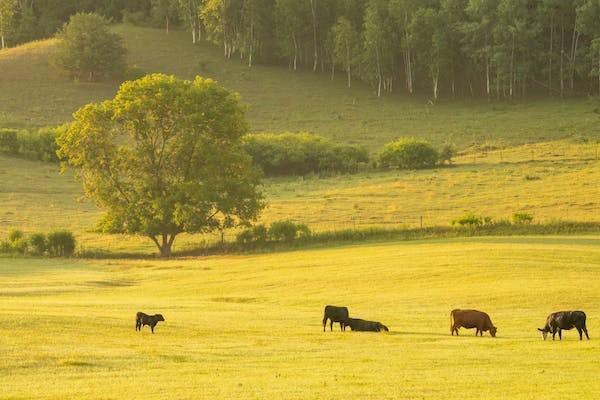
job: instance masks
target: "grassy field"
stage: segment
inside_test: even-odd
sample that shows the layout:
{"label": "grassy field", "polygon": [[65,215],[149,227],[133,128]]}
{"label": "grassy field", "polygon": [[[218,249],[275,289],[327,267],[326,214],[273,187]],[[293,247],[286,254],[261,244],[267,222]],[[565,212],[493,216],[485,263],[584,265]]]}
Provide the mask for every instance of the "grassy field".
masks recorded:
{"label": "grassy field", "polygon": [[[249,106],[248,115],[253,131],[309,131],[321,134],[340,142],[364,144],[372,150],[397,137],[408,135],[426,138],[437,144],[453,143],[462,149],[473,145],[491,144],[504,146],[576,136],[600,139],[600,103],[596,100],[534,100],[524,103],[489,103],[479,100],[442,103],[435,106],[428,105],[427,99],[399,95],[378,99],[371,88],[358,84],[351,90],[346,89],[343,77],[332,82],[327,73],[293,72],[281,67],[256,66],[250,69],[237,60],[225,61],[218,47],[208,43],[193,46],[186,32],[173,32],[168,36],[161,30],[120,25],[114,29],[123,35],[128,48],[130,63],[147,73],[164,72],[190,79],[197,74],[214,78],[227,87],[239,92]],[[86,103],[112,97],[117,88],[117,83],[98,83],[74,82],[64,76],[60,77],[48,62],[57,42],[50,40],[0,52],[0,127],[18,127],[52,125],[68,121],[72,112]]]}
{"label": "grassy field", "polygon": [[[425,226],[448,225],[456,218],[470,212],[499,219],[511,217],[514,212],[528,212],[539,222],[548,222],[557,219],[583,221],[600,221],[600,162],[596,158],[598,144],[561,141],[535,144],[462,156],[458,158],[453,168],[419,171],[376,172],[326,178],[294,178],[266,180],[264,190],[269,205],[263,214],[261,222],[290,218],[307,224],[315,230],[334,230],[344,228],[372,226],[419,226],[421,215]],[[78,201],[82,195],[81,185],[70,174],[59,175],[56,165],[0,156],[0,178],[3,183],[0,187],[0,238],[11,228],[19,228],[29,232],[65,228],[75,231],[83,248],[91,250],[154,252],[153,244],[145,238],[102,235],[90,232],[102,213],[89,201]],[[216,241],[217,235],[202,236],[184,236],[176,241],[176,249],[196,247],[203,241]],[[228,239],[233,240],[235,233],[229,232]]]}
{"label": "grassy field", "polygon": [[[0,397],[9,399],[124,398],[173,399],[224,398],[254,399],[359,398],[369,399],[482,398],[536,399],[541,398],[588,399],[600,397],[599,360],[600,304],[596,301],[600,286],[600,236],[463,239],[399,244],[385,243],[265,255],[155,261],[79,261],[0,258],[0,340],[2,388]],[[579,342],[576,331],[566,332],[562,342],[543,342],[535,328],[542,326],[548,313],[560,309],[585,309],[592,341]],[[324,304],[347,305],[353,315],[382,322],[391,328],[390,333],[323,332],[320,323]],[[497,339],[474,337],[474,332],[462,330],[459,338],[449,334],[449,311],[457,307],[472,307],[488,311],[498,329]],[[134,317],[137,310],[165,315],[153,336],[147,326],[141,334],[134,331]]]}

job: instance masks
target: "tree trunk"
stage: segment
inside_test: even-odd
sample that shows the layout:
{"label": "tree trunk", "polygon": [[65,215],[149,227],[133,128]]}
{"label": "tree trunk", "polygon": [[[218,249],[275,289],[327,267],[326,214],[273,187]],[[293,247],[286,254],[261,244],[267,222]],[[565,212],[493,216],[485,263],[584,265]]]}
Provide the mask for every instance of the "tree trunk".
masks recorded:
{"label": "tree trunk", "polygon": [[515,39],[515,35],[513,31],[512,37],[511,52],[510,73],[509,94],[509,95],[512,99],[513,95],[513,88],[515,79],[514,68],[514,57]]}
{"label": "tree trunk", "polygon": [[310,0],[311,9],[313,25],[313,39],[314,53],[313,72],[317,72],[318,62],[318,55],[317,38],[317,34],[316,11],[316,1],[318,0]]}
{"label": "tree trunk", "polygon": [[381,97],[381,90],[382,80],[380,63],[379,50],[379,48],[376,48],[376,61],[377,65],[378,83],[378,89],[377,93],[378,97]]}
{"label": "tree trunk", "polygon": [[5,39],[3,34],[0,36],[1,46],[0,48],[3,49],[5,48]]}
{"label": "tree trunk", "polygon": [[574,80],[575,72],[576,58],[579,39],[580,33],[578,32],[577,31],[574,46],[572,53],[571,65],[570,78],[570,87],[571,91],[574,91]]}
{"label": "tree trunk", "polygon": [[254,47],[253,49],[254,44],[254,40],[253,19],[251,19],[250,26],[250,31],[249,48],[248,63],[248,67],[251,68],[252,67],[253,55]]}
{"label": "tree trunk", "polygon": [[169,32],[169,19],[168,14],[165,18],[166,22],[166,33],[168,36]]}
{"label": "tree trunk", "polygon": [[491,87],[490,70],[490,66],[489,57],[486,56],[486,93],[489,101],[491,94]]}
{"label": "tree trunk", "polygon": [[347,82],[348,88],[351,88],[351,59],[350,48],[348,40],[346,40],[346,62],[347,78]]}
{"label": "tree trunk", "polygon": [[296,71],[297,69],[297,65],[298,47],[296,37],[297,36],[293,35],[294,50],[293,65],[293,70]]}
{"label": "tree trunk", "polygon": [[564,22],[561,22],[561,48],[560,55],[561,53],[560,60],[560,95],[562,99],[564,96],[564,32]]}
{"label": "tree trunk", "polygon": [[166,258],[171,257],[172,253],[172,248],[176,235],[177,234],[170,234],[162,233],[160,242],[156,236],[150,236],[150,237],[159,249],[160,255],[161,257]]}
{"label": "tree trunk", "polygon": [[[552,64],[553,50],[554,22],[553,24],[554,18],[554,13],[552,13],[551,16],[551,23],[550,38],[550,42],[549,61],[548,59],[549,66],[548,83],[548,87],[551,88],[552,86]],[[550,95],[552,95],[552,91],[550,88]]]}

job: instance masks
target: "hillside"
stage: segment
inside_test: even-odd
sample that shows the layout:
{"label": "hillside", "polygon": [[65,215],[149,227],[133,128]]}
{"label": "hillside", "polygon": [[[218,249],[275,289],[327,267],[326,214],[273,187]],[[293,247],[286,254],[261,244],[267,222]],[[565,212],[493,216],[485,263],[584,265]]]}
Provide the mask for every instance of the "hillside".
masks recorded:
{"label": "hillside", "polygon": [[[367,399],[400,399],[447,398],[448,393],[459,393],[461,399],[502,398],[599,398],[600,382],[597,378],[600,323],[600,305],[596,300],[600,285],[600,237],[557,237],[493,238],[350,246],[332,249],[249,256],[229,256],[198,259],[123,261],[24,260],[0,258],[0,337],[2,397],[12,398],[60,399],[69,398],[103,399],[114,398],[177,399],[187,398],[294,399],[345,397]],[[559,309],[585,309],[591,341],[579,341],[575,330],[564,332],[562,342],[543,341],[535,328],[542,327],[548,314]],[[347,305],[352,316],[383,322],[391,329],[388,333],[339,332],[339,326],[323,334],[321,322],[324,304]],[[475,337],[473,330],[461,330],[461,337],[449,336],[449,312],[456,307],[487,310],[498,329],[497,338]],[[134,317],[137,310],[165,315],[153,336],[147,326],[140,332],[134,332]],[[31,382],[52,382],[40,386]]]}
{"label": "hillside", "polygon": [[[425,99],[396,95],[378,100],[372,89],[359,84],[351,89],[346,89],[342,75],[332,83],[327,73],[292,72],[280,67],[255,66],[250,70],[238,60],[226,61],[221,54],[221,49],[205,42],[197,46],[191,45],[187,32],[173,32],[167,36],[162,30],[119,25],[114,28],[124,37],[129,53],[130,63],[147,73],[162,72],[190,78],[198,74],[214,78],[227,87],[239,92],[249,106],[248,115],[253,131],[309,131],[327,136],[339,142],[364,144],[374,151],[395,137],[409,135],[426,138],[438,144],[449,142],[463,148],[473,145],[490,144],[504,146],[574,136],[598,139],[600,135],[600,106],[597,101],[583,99],[563,101],[557,100],[535,100],[525,103],[488,103],[480,100],[443,103],[433,106]],[[67,121],[74,110],[89,102],[111,97],[117,89],[117,83],[97,83],[73,82],[65,77],[57,76],[49,61],[55,44],[55,40],[47,40],[0,52],[0,126],[18,127],[52,125]]]}
{"label": "hillside", "polygon": [[[548,222],[556,219],[584,221],[600,221],[600,162],[597,157],[600,147],[594,143],[578,143],[570,141],[557,141],[470,154],[458,158],[454,167],[435,170],[375,172],[320,178],[265,179],[264,191],[269,205],[263,214],[261,222],[290,218],[307,224],[315,230],[334,230],[343,228],[390,225],[419,227],[421,215],[425,226],[448,225],[456,218],[470,212],[498,219],[509,218],[516,212],[529,212],[537,222]],[[81,184],[73,179],[71,174],[59,175],[56,165],[0,156],[0,177],[3,181],[0,191],[0,238],[12,227],[31,231],[68,228],[76,233],[85,249],[154,252],[153,244],[145,238],[95,234],[90,232],[101,213],[88,201],[77,202],[82,195]],[[176,240],[176,248],[196,247],[205,240],[214,242],[218,235],[184,236]],[[234,232],[228,232],[227,239],[234,240]]]}

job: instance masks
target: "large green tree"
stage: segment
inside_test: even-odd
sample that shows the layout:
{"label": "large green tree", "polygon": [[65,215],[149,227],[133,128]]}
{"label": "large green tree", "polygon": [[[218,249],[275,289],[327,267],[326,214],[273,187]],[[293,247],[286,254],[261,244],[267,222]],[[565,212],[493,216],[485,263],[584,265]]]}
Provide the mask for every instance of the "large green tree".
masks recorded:
{"label": "large green tree", "polygon": [[221,87],[211,80],[198,77],[193,81],[180,80],[172,76],[154,74],[122,85],[114,99],[100,103],[87,105],[74,113],[74,120],[58,137],[59,153],[67,163],[77,169],[87,194],[107,213],[102,225],[106,231],[146,235],[156,244],[162,256],[170,256],[175,237],[183,232],[192,233],[209,232],[222,227],[248,223],[256,218],[263,207],[262,197],[258,189],[259,177],[248,155],[241,149],[240,140],[247,130],[243,108],[237,96]]}
{"label": "large green tree", "polygon": [[126,68],[125,57],[126,51],[121,37],[117,34],[110,31],[108,20],[96,14],[79,13],[72,16],[68,24],[64,26],[59,38],[61,39],[56,57],[57,64],[74,75],[80,78],[86,77],[90,81],[109,76],[116,76],[122,74]]}

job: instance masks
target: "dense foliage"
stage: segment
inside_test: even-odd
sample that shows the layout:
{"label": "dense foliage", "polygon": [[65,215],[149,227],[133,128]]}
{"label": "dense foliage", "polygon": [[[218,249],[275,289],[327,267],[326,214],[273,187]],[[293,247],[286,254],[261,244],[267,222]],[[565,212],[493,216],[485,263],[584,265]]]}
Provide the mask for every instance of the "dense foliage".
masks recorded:
{"label": "dense foliage", "polygon": [[70,72],[73,76],[91,81],[107,77],[122,76],[126,68],[125,56],[126,52],[120,36],[109,30],[109,21],[96,14],[77,13],[71,17],[69,23],[65,24],[59,35],[60,41],[56,57],[56,63],[65,70]]}
{"label": "dense foliage", "polygon": [[378,159],[380,168],[417,169],[435,168],[433,167],[444,162],[450,162],[451,158],[450,150],[447,146],[442,153],[438,152],[432,145],[425,141],[410,137],[399,139],[385,145]]}
{"label": "dense foliage", "polygon": [[261,246],[266,244],[279,242],[288,243],[292,242],[297,239],[305,239],[311,236],[312,232],[307,225],[289,220],[283,220],[272,222],[268,228],[264,225],[255,225],[240,232],[236,237],[237,243],[245,245]]}
{"label": "dense foliage", "polygon": [[160,250],[162,256],[169,256],[176,236],[184,232],[193,233],[220,230],[253,221],[263,208],[262,196],[258,191],[259,177],[251,163],[251,159],[241,146],[241,139],[247,130],[243,108],[236,94],[229,92],[211,80],[198,77],[193,81],[180,80],[171,75],[156,74],[122,84],[114,99],[96,104],[90,104],[77,111],[70,126],[58,136],[59,152],[71,166],[75,167],[83,181],[85,190],[107,214],[103,225],[114,232],[141,234],[151,238]]}
{"label": "dense foliage", "polygon": [[42,128],[35,130],[27,130],[5,129],[0,128],[0,153],[12,155],[17,155],[29,159],[39,161],[54,162],[58,161],[57,152],[56,135],[57,129],[53,128]]}
{"label": "dense foliage", "polygon": [[23,231],[13,229],[9,231],[5,240],[0,241],[0,253],[12,253],[25,255],[25,254],[37,256],[62,257],[70,257],[75,253],[76,245],[76,239],[72,232],[64,230],[59,230],[51,232],[47,234],[41,233],[34,233],[30,235],[26,235]]}
{"label": "dense foliage", "polygon": [[598,0],[304,0],[82,0],[2,0],[5,9],[2,21],[9,45],[53,34],[75,12],[96,12],[115,21],[126,19],[132,22],[169,28],[173,24],[181,24],[191,31],[194,43],[203,35],[223,48],[224,56],[242,58],[250,66],[256,62],[286,64],[292,69],[305,68],[335,74],[335,70],[344,70],[349,87],[353,79],[359,79],[372,85],[378,95],[388,92],[423,93],[436,100],[440,95],[447,98],[474,96],[493,98],[512,98],[533,92],[559,96],[600,93],[600,4]]}
{"label": "dense foliage", "polygon": [[305,175],[311,173],[349,173],[356,172],[370,160],[366,149],[359,147],[334,144],[322,137],[306,133],[265,134],[248,134],[244,139],[244,148],[252,157],[254,161],[262,170],[268,176]]}

